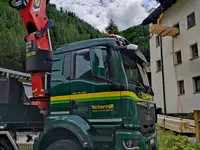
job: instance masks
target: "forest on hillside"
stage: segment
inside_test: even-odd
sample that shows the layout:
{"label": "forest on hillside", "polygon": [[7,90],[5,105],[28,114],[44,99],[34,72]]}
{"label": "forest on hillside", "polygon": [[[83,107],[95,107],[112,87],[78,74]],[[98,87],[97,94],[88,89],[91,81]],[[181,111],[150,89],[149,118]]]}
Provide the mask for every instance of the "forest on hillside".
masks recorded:
{"label": "forest on hillside", "polygon": [[136,26],[129,28],[128,29],[121,32],[119,32],[119,36],[120,35],[124,37],[130,42],[134,44],[137,44],[139,46],[139,50],[141,50],[141,51],[145,56],[150,63],[150,59],[149,42],[149,29],[148,31],[149,27],[147,26],[143,26],[139,25],[137,26]]}
{"label": "forest on hillside", "polygon": [[[25,30],[18,12],[14,9],[9,6],[7,0],[0,0],[0,57],[0,68],[6,68],[21,71],[25,71],[25,45],[24,38],[26,34]],[[77,41],[84,40],[101,37],[106,35],[100,32],[89,24],[77,17],[74,13],[61,10],[57,10],[55,4],[49,4],[47,8],[47,17],[54,21],[54,26],[50,30],[53,48],[54,50],[61,45],[72,42]]]}

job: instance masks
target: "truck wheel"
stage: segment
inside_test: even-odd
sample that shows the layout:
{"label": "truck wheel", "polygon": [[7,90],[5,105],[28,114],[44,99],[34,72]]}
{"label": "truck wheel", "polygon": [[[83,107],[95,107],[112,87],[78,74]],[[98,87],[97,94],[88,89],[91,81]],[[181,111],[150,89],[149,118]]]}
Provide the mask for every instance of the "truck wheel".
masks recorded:
{"label": "truck wheel", "polygon": [[83,150],[78,142],[74,141],[75,140],[60,140],[58,141],[57,141],[51,144],[47,149],[48,150]]}
{"label": "truck wheel", "polygon": [[13,149],[10,145],[8,141],[5,139],[0,139],[0,150],[13,150]]}

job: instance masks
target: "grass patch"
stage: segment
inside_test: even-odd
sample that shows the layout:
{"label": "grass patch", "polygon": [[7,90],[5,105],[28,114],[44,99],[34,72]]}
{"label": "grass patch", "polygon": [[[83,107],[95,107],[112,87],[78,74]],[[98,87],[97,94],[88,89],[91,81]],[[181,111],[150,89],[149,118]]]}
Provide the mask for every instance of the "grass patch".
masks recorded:
{"label": "grass patch", "polygon": [[200,150],[200,144],[193,144],[193,143],[189,141],[187,136],[177,135],[175,133],[168,131],[166,131],[160,128],[158,128],[158,140],[159,150]]}

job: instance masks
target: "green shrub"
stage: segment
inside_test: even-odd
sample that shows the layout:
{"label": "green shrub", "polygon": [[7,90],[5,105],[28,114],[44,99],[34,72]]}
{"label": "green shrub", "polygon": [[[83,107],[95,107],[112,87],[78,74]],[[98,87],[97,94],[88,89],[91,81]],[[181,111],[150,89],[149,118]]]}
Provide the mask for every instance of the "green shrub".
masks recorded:
{"label": "green shrub", "polygon": [[193,144],[193,143],[189,141],[187,136],[177,135],[175,133],[168,131],[166,131],[160,128],[158,128],[158,140],[159,150],[200,150],[200,144]]}

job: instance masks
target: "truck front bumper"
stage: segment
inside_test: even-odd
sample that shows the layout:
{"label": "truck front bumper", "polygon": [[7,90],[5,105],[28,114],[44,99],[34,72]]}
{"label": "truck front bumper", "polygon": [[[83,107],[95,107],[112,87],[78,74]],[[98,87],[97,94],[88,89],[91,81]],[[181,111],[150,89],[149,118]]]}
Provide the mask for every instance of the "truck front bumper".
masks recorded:
{"label": "truck front bumper", "polygon": [[115,134],[115,150],[158,150],[157,141],[157,131],[156,131],[147,137],[142,135],[139,131],[135,131],[132,129],[119,129],[121,130],[117,130]]}

